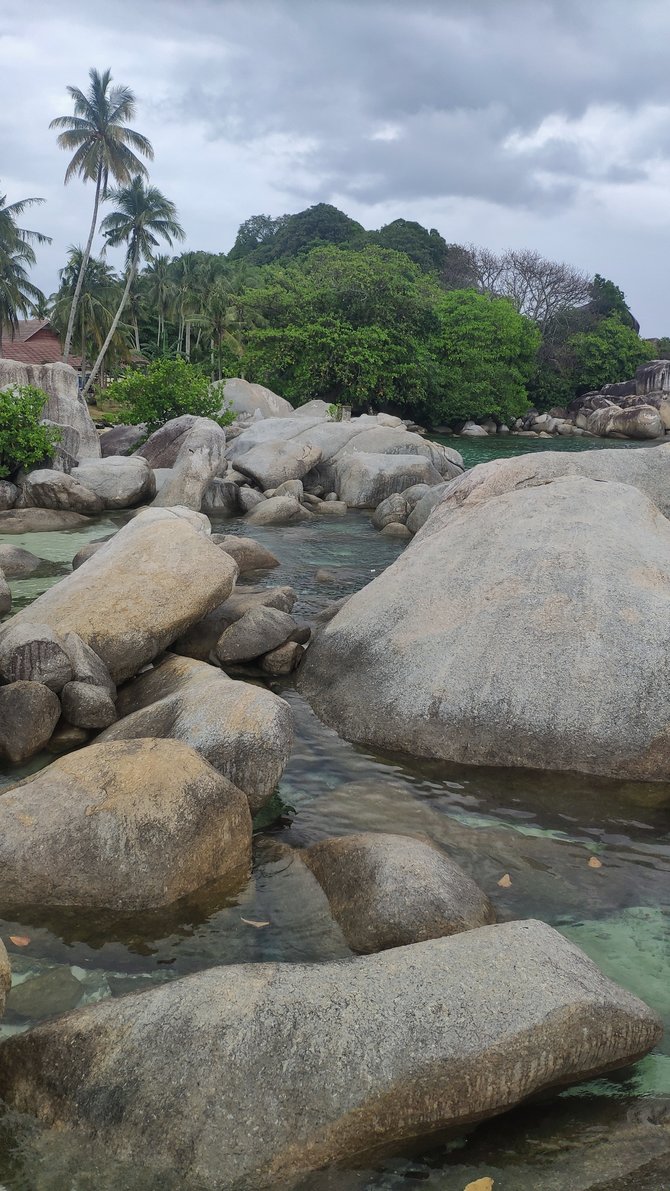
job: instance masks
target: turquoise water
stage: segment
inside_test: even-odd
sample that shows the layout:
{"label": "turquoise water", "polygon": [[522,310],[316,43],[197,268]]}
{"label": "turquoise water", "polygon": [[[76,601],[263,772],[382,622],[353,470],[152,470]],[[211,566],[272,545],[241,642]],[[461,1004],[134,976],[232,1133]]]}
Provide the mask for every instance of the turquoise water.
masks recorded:
{"label": "turquoise water", "polygon": [[[471,874],[491,897],[501,920],[537,915],[576,941],[608,974],[655,1006],[670,1027],[670,787],[551,774],[471,769],[374,752],[345,742],[318,721],[288,678],[270,684],[292,705],[296,744],[278,790],[285,814],[275,830],[257,831],[252,878],[232,896],[209,892],[167,912],[122,919],[81,914],[24,915],[18,920],[0,920],[0,935],[11,953],[15,982],[0,1036],[24,1029],[47,1015],[218,964],[273,959],[316,962],[350,954],[323,901],[305,896],[302,866],[293,863],[291,851],[327,835],[366,830],[428,835]],[[391,1160],[376,1170],[316,1174],[299,1184],[306,1191],[367,1191],[425,1186],[433,1191],[462,1191],[469,1181],[489,1175],[496,1191],[575,1191],[588,1188],[663,1191],[670,1150],[670,1039],[655,1054],[631,1069],[515,1112],[445,1146]],[[267,584],[292,584],[300,594],[295,613],[307,620],[330,600],[355,591],[393,561],[402,547],[373,531],[367,514],[351,513],[344,519],[291,527],[255,529],[253,534],[280,558],[281,566],[261,580]],[[73,1175],[53,1139],[41,1147],[12,1124],[0,1138],[0,1184],[13,1190],[65,1191],[127,1187],[122,1178],[96,1168],[86,1182]],[[110,533],[119,518],[77,533],[37,535],[20,543],[66,566],[83,541]],[[532,439],[449,440],[463,451],[526,446]],[[32,580],[29,592],[13,584],[18,604],[48,580]],[[218,531],[246,532],[239,520],[214,524]],[[569,449],[593,449],[594,440],[569,440]],[[645,1181],[624,1181],[647,1162]],[[18,772],[5,769],[0,785],[16,780]],[[30,939],[26,947],[12,945],[9,935]],[[315,577],[321,567],[332,573],[325,583]],[[506,872],[513,883],[506,890],[497,883]],[[603,866],[594,870],[587,862],[595,854]],[[51,760],[47,755],[31,762],[32,769]],[[269,923],[258,930],[244,918]]]}

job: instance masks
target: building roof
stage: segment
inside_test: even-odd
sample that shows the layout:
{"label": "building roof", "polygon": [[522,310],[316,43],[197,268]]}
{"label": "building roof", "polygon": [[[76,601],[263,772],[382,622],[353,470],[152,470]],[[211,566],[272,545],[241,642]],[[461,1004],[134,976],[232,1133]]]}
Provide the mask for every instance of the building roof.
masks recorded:
{"label": "building roof", "polygon": [[23,342],[27,341],[39,331],[45,329],[53,330],[48,319],[35,319],[19,320],[14,333],[14,339]]}
{"label": "building roof", "polygon": [[[58,335],[52,328],[48,320],[31,319],[20,320],[12,338],[11,334],[4,332],[0,349],[0,357],[31,365],[40,365],[58,362],[62,360],[62,349]],[[70,355],[68,361],[73,367],[79,368],[81,358]],[[38,335],[38,331],[48,333]]]}

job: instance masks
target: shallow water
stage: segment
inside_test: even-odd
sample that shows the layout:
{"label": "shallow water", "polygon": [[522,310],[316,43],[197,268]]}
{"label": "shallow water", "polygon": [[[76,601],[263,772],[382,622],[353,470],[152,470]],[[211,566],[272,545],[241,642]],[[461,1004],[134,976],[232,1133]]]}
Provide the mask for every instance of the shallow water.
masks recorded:
{"label": "shallow water", "polygon": [[[275,959],[291,962],[347,957],[349,948],[292,851],[326,835],[367,829],[428,836],[467,870],[493,899],[501,919],[536,916],[553,924],[583,948],[608,974],[655,1006],[670,1027],[670,786],[614,782],[567,775],[473,769],[376,753],[344,741],[318,721],[289,678],[272,684],[292,705],[296,730],[295,748],[278,788],[284,816],[275,830],[257,832],[253,877],[234,897],[211,889],[168,912],[112,920],[75,913],[22,914],[20,921],[0,920],[0,934],[12,957],[14,984],[0,1038],[50,1014],[218,964]],[[629,1070],[555,1096],[549,1104],[522,1108],[450,1145],[388,1161],[376,1172],[325,1172],[299,1184],[314,1191],[355,1191],[423,1185],[436,1191],[461,1191],[469,1181],[490,1175],[496,1191],[647,1187],[662,1191],[670,1153],[670,1037],[656,1053]],[[346,518],[294,527],[255,529],[253,534],[280,558],[281,566],[260,579],[264,584],[292,584],[300,594],[294,613],[308,619],[329,601],[358,589],[391,563],[403,547],[373,531],[366,514],[350,513]],[[0,1183],[16,1191],[35,1186],[53,1191],[129,1185],[127,1173],[73,1182],[53,1139],[41,1152],[29,1137],[10,1129],[0,1140]],[[7,539],[66,565],[84,542],[111,532],[124,519],[115,516],[82,531]],[[47,578],[12,584],[17,608],[54,580]],[[649,1165],[645,1183],[624,1181],[644,1161]],[[246,532],[243,522],[215,523],[217,531]],[[0,769],[0,788],[21,774]],[[452,440],[454,445],[480,448],[481,441]],[[585,440],[562,440],[572,449],[584,449]],[[52,759],[45,754],[25,768],[35,769]],[[326,582],[315,578],[319,567],[331,572]],[[497,884],[504,873],[512,877],[509,889]],[[31,940],[25,947],[10,943],[11,936]],[[538,440],[516,439],[522,450]],[[507,448],[512,439],[486,442]],[[601,861],[600,869],[588,866],[593,855]],[[9,1156],[18,1138],[19,1156]]]}

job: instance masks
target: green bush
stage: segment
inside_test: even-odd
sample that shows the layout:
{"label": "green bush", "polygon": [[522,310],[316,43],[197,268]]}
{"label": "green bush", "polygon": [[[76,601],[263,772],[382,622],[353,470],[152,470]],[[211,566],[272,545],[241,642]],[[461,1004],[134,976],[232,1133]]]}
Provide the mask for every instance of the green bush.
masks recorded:
{"label": "green bush", "polygon": [[133,370],[108,385],[104,393],[105,401],[115,402],[127,409],[130,420],[135,424],[146,423],[149,434],[172,419],[188,414],[210,418],[222,425],[230,424],[235,417],[231,409],[220,412],[222,400],[221,390],[212,387],[209,378],[199,367],[178,356],[177,358],[161,358],[153,361],[145,371]]}
{"label": "green bush", "polygon": [[40,418],[48,397],[44,391],[34,386],[11,385],[0,391],[0,478],[10,477],[21,468],[28,468],[47,460],[60,438],[59,432],[40,423]]}

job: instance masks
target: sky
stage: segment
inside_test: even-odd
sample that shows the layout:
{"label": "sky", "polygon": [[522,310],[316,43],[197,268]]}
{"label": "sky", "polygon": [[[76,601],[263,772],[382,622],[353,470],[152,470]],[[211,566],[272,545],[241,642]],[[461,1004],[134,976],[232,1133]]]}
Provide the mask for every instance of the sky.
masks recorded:
{"label": "sky", "polygon": [[670,253],[670,3],[666,0],[150,0],[31,0],[30,5],[0,0],[0,191],[11,201],[36,194],[47,201],[23,222],[53,236],[53,245],[40,249],[33,280],[47,292],[54,291],[68,245],[85,242],[92,208],[93,186],[76,181],[62,186],[67,159],[48,121],[73,109],[66,85],[86,87],[88,67],[111,68],[114,81],[131,86],[138,98],[134,127],[149,136],[155,149],[151,180],[176,203],[190,249],[229,251],[240,223],[253,214],[281,215],[322,201],[335,204],[370,229],[402,216],[438,229],[448,242],[483,244],[495,250],[526,247],[612,279],[623,289],[645,336],[670,334],[666,270]]}

